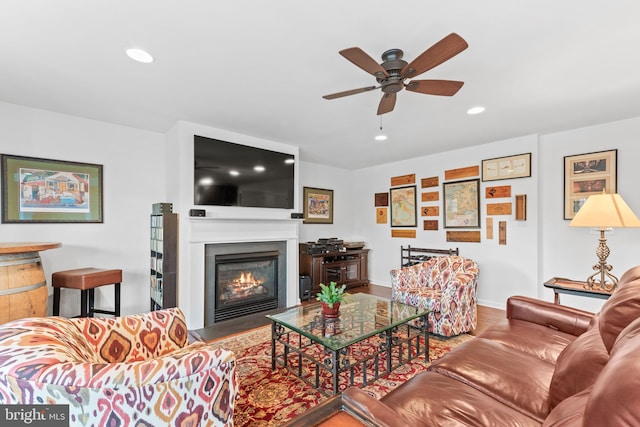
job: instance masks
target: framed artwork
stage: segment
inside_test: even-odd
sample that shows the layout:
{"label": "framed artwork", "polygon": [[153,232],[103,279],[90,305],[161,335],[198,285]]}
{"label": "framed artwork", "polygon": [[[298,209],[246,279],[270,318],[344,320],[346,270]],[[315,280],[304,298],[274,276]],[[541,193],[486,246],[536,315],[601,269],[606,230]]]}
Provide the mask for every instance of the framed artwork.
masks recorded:
{"label": "framed artwork", "polygon": [[10,155],[2,154],[0,158],[2,183],[1,193],[2,205],[2,223],[103,223],[103,169],[102,165]]}
{"label": "framed artwork", "polygon": [[390,189],[391,219],[391,227],[417,227],[416,196],[416,185],[394,188]]}
{"label": "framed artwork", "polygon": [[333,190],[305,187],[303,189],[304,211],[304,218],[303,223],[308,224],[333,224]]}
{"label": "framed artwork", "polygon": [[480,179],[472,179],[463,181],[447,182],[443,184],[444,204],[444,212],[443,216],[444,222],[444,228],[480,228],[480,212],[479,208],[480,202],[480,193],[479,189],[480,183]]}
{"label": "framed artwork", "polygon": [[564,220],[571,220],[587,199],[589,195],[602,193],[603,189],[607,193],[617,193],[617,149],[604,151],[568,156],[564,156]]}
{"label": "framed artwork", "polygon": [[531,177],[531,153],[510,156],[490,159],[482,160],[482,182],[488,181],[508,179],[528,177]]}

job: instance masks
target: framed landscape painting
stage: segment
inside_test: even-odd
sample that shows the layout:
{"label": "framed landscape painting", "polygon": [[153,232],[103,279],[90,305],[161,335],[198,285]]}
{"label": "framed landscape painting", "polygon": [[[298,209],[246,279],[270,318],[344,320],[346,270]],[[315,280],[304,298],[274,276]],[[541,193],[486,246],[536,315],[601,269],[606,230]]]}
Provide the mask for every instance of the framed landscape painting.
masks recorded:
{"label": "framed landscape painting", "polygon": [[9,155],[4,154],[0,156],[2,183],[1,195],[2,203],[2,223],[103,223],[102,165]]}
{"label": "framed landscape painting", "polygon": [[390,189],[391,221],[391,227],[417,227],[416,196],[416,185],[403,187],[395,188]]}
{"label": "framed landscape painting", "polygon": [[595,194],[599,194],[604,191],[607,193],[617,193],[617,149],[613,150],[604,151],[568,156],[564,157],[564,219],[568,220],[572,219],[590,195]]}

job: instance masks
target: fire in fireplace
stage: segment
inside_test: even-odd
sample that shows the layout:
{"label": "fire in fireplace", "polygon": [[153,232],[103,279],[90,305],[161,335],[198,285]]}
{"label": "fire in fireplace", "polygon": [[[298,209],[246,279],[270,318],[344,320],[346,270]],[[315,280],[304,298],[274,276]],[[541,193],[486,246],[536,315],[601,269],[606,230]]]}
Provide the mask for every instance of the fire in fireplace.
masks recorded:
{"label": "fire in fireplace", "polygon": [[215,255],[215,287],[216,291],[215,312],[215,322],[252,313],[272,309],[278,307],[278,251],[264,251],[266,252]]}

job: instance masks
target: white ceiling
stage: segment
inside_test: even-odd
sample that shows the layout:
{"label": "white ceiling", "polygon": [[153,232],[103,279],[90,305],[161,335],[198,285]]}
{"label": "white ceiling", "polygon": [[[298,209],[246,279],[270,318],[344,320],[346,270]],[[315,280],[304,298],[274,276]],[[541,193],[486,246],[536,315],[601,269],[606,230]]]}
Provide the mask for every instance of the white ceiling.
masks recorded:
{"label": "white ceiling", "polygon": [[[354,169],[534,133],[546,134],[640,115],[640,2],[636,0],[424,0],[396,2],[373,0],[226,0],[2,0],[0,7],[0,101],[166,133],[179,119],[298,146],[303,160]],[[328,101],[322,95],[376,84],[374,78],[339,55],[341,49],[358,46],[378,61],[383,50],[401,47],[408,62],[452,31],[466,39],[470,48],[418,78],[462,80],[465,84],[455,97],[441,97],[401,91],[394,112],[381,116],[383,129],[390,137],[384,144],[372,141],[381,124],[376,112],[381,90]],[[123,51],[131,46],[147,49],[157,59],[151,65],[132,62]],[[486,113],[469,117],[465,111],[478,103],[486,107]]]}

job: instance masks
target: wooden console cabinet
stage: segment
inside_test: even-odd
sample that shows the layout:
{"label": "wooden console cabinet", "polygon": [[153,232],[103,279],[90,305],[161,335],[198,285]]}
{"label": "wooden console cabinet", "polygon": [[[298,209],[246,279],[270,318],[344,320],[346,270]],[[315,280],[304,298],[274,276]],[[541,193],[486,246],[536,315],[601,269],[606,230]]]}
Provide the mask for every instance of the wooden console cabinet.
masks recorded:
{"label": "wooden console cabinet", "polygon": [[299,274],[311,277],[311,295],[313,296],[320,291],[320,283],[328,284],[333,281],[340,285],[347,284],[347,289],[368,284],[368,249],[356,249],[339,252],[333,252],[317,254],[310,254],[299,252]]}

